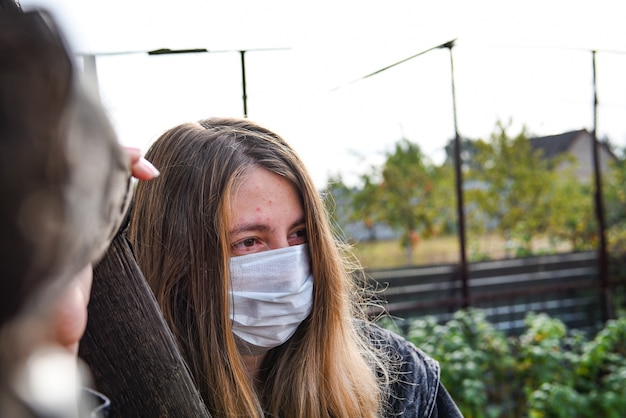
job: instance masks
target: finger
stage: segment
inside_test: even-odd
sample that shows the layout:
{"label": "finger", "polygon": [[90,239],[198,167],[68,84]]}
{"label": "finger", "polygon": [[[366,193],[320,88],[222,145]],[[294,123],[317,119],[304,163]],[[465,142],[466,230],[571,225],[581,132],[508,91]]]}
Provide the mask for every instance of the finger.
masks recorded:
{"label": "finger", "polygon": [[126,153],[130,158],[131,170],[132,176],[140,180],[149,180],[157,177],[160,173],[149,161],[142,157],[141,149],[133,147],[125,146],[123,148]]}
{"label": "finger", "polygon": [[149,180],[157,177],[160,173],[149,161],[142,157],[138,161],[131,166],[131,171],[133,176],[140,180]]}
{"label": "finger", "polygon": [[124,146],[124,150],[129,157],[130,159],[131,165],[137,163],[142,156],[141,150],[139,148]]}

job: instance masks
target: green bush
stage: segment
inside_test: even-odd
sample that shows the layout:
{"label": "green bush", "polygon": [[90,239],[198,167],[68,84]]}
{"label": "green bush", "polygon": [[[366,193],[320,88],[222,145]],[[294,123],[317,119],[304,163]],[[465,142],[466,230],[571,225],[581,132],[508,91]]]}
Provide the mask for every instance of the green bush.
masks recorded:
{"label": "green bush", "polygon": [[450,321],[443,325],[439,325],[434,317],[411,321],[408,330],[407,338],[442,363],[442,380],[450,392],[453,393],[466,418],[489,418],[502,416],[507,400],[511,399],[512,393],[509,376],[515,364],[505,337],[486,320],[484,312],[477,310],[457,311]]}
{"label": "green bush", "polygon": [[[520,336],[507,338],[487,321],[483,311],[476,309],[458,311],[449,322],[440,325],[434,316],[409,320],[406,332],[396,327],[394,331],[403,333],[405,337],[441,363],[441,378],[466,418],[526,417],[533,418],[586,418],[599,417],[614,418],[626,416],[626,316],[607,322],[604,328],[591,340],[583,333],[568,329],[562,322],[547,315],[531,313],[526,316],[524,332]],[[392,322],[386,321],[383,326],[393,328]]]}

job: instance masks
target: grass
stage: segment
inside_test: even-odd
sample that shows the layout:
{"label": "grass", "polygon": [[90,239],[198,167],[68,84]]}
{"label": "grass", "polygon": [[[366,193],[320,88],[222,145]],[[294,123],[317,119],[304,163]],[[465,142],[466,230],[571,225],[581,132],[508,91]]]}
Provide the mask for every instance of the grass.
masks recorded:
{"label": "grass", "polygon": [[459,261],[459,246],[457,236],[440,236],[420,241],[409,259],[406,249],[402,248],[398,240],[383,241],[361,242],[354,244],[354,250],[355,254],[365,268],[385,268],[425,264],[453,263]]}
{"label": "grass", "polygon": [[[460,249],[458,235],[446,235],[420,240],[409,258],[405,249],[400,246],[399,240],[360,242],[353,245],[355,254],[365,268],[371,269],[400,267],[404,266],[415,265],[458,263],[460,259]],[[466,244],[466,251],[469,262],[488,259],[500,259],[514,255],[511,248],[507,254],[507,244],[504,238],[497,235],[485,235]],[[572,250],[566,245],[562,245],[555,249],[551,247],[545,238],[538,238],[533,244],[533,252],[559,252]]]}

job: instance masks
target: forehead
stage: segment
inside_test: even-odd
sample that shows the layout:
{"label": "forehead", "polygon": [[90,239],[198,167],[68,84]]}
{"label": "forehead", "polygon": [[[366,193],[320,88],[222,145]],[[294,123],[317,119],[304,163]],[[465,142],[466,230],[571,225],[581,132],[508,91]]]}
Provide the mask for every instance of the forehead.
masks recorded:
{"label": "forehead", "polygon": [[285,216],[290,214],[302,217],[303,211],[300,194],[294,185],[287,179],[260,167],[254,167],[245,172],[234,189],[231,197],[230,214],[229,218],[232,223],[253,218],[257,220],[278,215]]}

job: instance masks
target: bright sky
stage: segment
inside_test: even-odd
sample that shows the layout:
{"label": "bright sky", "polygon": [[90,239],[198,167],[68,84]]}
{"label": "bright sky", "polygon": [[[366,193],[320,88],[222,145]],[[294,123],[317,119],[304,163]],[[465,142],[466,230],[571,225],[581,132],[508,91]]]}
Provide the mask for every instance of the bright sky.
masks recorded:
{"label": "bright sky", "polygon": [[[385,151],[403,136],[419,144],[436,162],[443,158],[443,147],[454,135],[449,50],[436,49],[369,78],[354,81],[368,74],[450,40],[458,39],[453,50],[459,134],[469,138],[488,137],[498,120],[512,120],[514,134],[525,124],[534,135],[550,135],[593,126],[592,50],[597,50],[598,134],[618,146],[626,147],[626,30],[623,23],[626,7],[622,1],[537,0],[517,1],[485,0],[470,1],[458,0],[429,1],[419,0],[323,0],[312,2],[281,0],[211,0],[20,0],[25,10],[38,5],[48,8],[59,19],[75,52],[97,54],[99,92],[122,143],[146,149],[163,131],[177,124],[212,116],[239,116],[243,115],[240,50],[246,50],[247,105],[249,117],[284,136],[302,156],[320,188],[330,174],[341,173],[349,183],[372,163],[379,163]],[[161,48],[181,49],[206,48],[210,53],[149,56],[144,52]]]}

